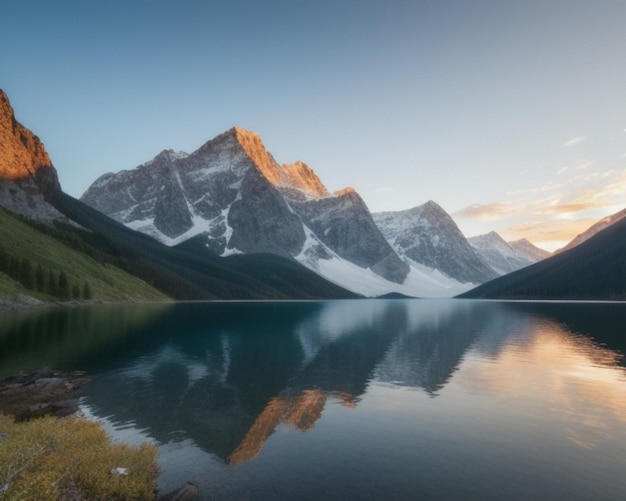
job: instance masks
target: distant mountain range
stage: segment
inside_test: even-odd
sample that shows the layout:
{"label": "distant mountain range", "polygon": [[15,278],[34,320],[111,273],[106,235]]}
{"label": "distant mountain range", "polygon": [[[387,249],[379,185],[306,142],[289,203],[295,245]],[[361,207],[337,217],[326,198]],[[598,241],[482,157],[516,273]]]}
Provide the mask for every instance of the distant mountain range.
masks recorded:
{"label": "distant mountain range", "polygon": [[491,281],[461,295],[466,298],[521,299],[587,299],[626,300],[626,218],[622,217],[576,246],[522,269]]}
{"label": "distant mountain range", "polygon": [[[598,248],[594,241],[619,224],[626,211],[605,219],[577,239],[590,241],[552,256],[524,239],[507,243],[495,232],[467,239],[447,213],[433,201],[404,211],[371,214],[360,196],[350,187],[330,194],[315,172],[303,162],[279,165],[264,146],[258,134],[235,127],[214,138],[190,154],[166,150],[136,168],[103,175],[92,184],[79,201],[63,193],[55,170],[40,140],[17,121],[6,95],[0,91],[0,204],[37,231],[78,252],[149,284],[159,293],[178,299],[327,298],[366,296],[403,297],[454,296],[471,290],[466,297],[557,297],[586,297],[585,286],[569,285],[567,290],[551,287],[580,278],[580,273],[573,271],[569,281],[551,268],[561,269],[573,258],[579,268],[591,262],[600,267],[622,266],[608,254],[601,264],[578,248]],[[0,251],[5,250],[7,267],[21,260],[9,241]],[[14,269],[14,295],[24,288]],[[533,290],[537,278],[535,271],[540,270],[541,288]],[[607,288],[609,297],[619,297],[619,290]],[[42,255],[33,255],[34,265],[41,265]],[[603,297],[599,285],[590,297]],[[129,299],[133,294],[118,292]],[[76,271],[71,279],[79,281]]]}
{"label": "distant mountain range", "polygon": [[430,201],[422,205],[405,211],[375,213],[374,219],[386,238],[399,255],[408,260],[440,271],[462,283],[479,284],[499,276],[478,254],[465,237],[450,216],[435,202]]}

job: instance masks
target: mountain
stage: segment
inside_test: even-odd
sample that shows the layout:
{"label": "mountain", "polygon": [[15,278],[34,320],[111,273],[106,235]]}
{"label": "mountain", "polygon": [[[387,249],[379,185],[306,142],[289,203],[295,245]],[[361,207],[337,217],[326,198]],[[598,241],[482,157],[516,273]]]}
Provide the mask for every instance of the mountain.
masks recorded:
{"label": "mountain", "polygon": [[408,260],[439,271],[458,282],[480,284],[498,276],[498,274],[485,263],[467,240],[451,217],[436,202],[430,201],[422,205],[403,211],[374,213],[373,217],[384,236],[399,255]]}
{"label": "mountain", "polygon": [[493,230],[491,233],[468,238],[469,243],[474,247],[485,262],[500,275],[504,275],[511,272],[529,265],[537,260],[531,260],[520,254],[497,233]]}
{"label": "mountain", "polygon": [[521,239],[507,242],[516,252],[519,256],[524,257],[534,263],[535,262],[545,259],[551,255],[550,252],[540,248],[536,246],[529,241],[525,238]]}
{"label": "mountain", "polygon": [[296,260],[317,273],[342,285],[341,278],[327,270],[330,262],[351,265],[363,272],[372,272],[391,287],[403,283],[409,272],[409,266],[399,258],[378,229],[361,197],[351,188],[329,193],[314,171],[302,162],[280,166],[265,148],[258,134],[235,127],[206,143],[190,155],[164,150],[152,160],[133,169],[103,175],[92,184],[81,198],[83,202],[131,228],[151,236],[172,247],[195,237],[202,239],[205,253],[209,251],[221,256],[240,254],[268,253]]}
{"label": "mountain", "polygon": [[60,188],[57,173],[40,139],[17,121],[12,107],[6,94],[0,88],[0,205],[12,211],[25,215],[29,218],[44,221],[50,221],[62,216],[48,201],[53,194]]}
{"label": "mountain", "polygon": [[587,240],[602,230],[626,217],[626,208],[616,213],[608,216],[600,220],[585,231],[577,236],[569,243],[564,247],[555,251],[555,254],[568,250],[578,245]]}
{"label": "mountain", "polygon": [[[0,91],[0,204],[9,210],[0,214],[0,298],[14,300],[23,295],[46,301],[61,299],[127,300],[166,299],[306,299],[353,298],[354,294],[324,279],[290,258],[260,253],[252,255],[221,258],[208,250],[200,255],[194,250],[165,246],[154,239],[128,228],[64,193],[58,181],[57,173],[40,140],[18,122],[6,95]],[[171,233],[185,213],[180,198],[160,198],[156,219],[160,227]],[[167,166],[178,157],[172,152],[166,152],[154,161],[164,176],[169,172]],[[90,283],[89,294],[84,293],[86,283]]]}
{"label": "mountain", "polygon": [[459,296],[469,298],[518,299],[575,299],[598,300],[626,300],[626,260],[626,218],[623,218],[577,246],[557,254],[537,263],[486,283]]}

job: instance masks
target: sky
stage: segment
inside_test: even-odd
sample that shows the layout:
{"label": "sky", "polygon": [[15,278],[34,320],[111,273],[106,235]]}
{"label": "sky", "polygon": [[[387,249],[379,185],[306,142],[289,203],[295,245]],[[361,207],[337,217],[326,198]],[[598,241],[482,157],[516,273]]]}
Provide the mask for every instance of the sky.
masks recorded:
{"label": "sky", "polygon": [[432,200],[449,212],[467,237],[495,230],[508,241],[524,237],[549,251],[561,246],[599,219],[626,208],[626,2],[622,0],[160,0],[113,0],[90,2],[83,0],[1,0],[0,5],[0,86],[9,96],[18,120],[42,139],[59,174],[63,190],[77,198],[102,174],[136,167],[168,148],[190,152],[235,125],[257,132],[279,164],[303,161],[312,167],[330,191],[353,186],[372,212],[405,210]]}

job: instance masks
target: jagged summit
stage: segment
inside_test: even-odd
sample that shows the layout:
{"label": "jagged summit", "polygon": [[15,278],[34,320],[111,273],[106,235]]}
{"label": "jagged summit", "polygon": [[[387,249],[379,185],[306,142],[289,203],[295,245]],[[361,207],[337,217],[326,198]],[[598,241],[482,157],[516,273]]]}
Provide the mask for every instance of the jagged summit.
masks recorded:
{"label": "jagged summit", "polygon": [[60,218],[61,214],[46,202],[60,189],[57,173],[40,139],[17,121],[12,107],[6,94],[0,89],[0,204],[13,211],[38,220],[48,221]]}
{"label": "jagged summit", "polygon": [[488,232],[490,233],[469,238],[468,240],[472,246],[476,249],[481,258],[493,269],[501,275],[509,273],[534,263],[537,259],[531,259],[524,252],[520,252],[508,243],[495,231]]}
{"label": "jagged summit", "polygon": [[416,263],[438,270],[447,276],[464,283],[482,283],[497,276],[496,272],[483,261],[464,236],[449,214],[433,200],[404,211],[373,213],[374,220],[387,240],[399,255]]}
{"label": "jagged summit", "polygon": [[551,255],[551,253],[534,245],[526,238],[521,239],[507,242],[520,256],[525,257],[533,262],[536,262],[545,259]]}
{"label": "jagged summit", "polygon": [[352,187],[349,186],[338,190],[333,193],[333,195],[337,196],[341,196],[348,195],[354,193],[356,193],[356,190]]}
{"label": "jagged summit", "polygon": [[293,164],[282,164],[282,173],[281,186],[287,188],[293,188],[314,197],[319,197],[328,196],[329,194],[326,188],[314,171],[308,165],[300,161],[298,161]]}
{"label": "jagged summit", "polygon": [[164,161],[171,161],[180,159],[189,156],[188,154],[182,151],[176,151],[172,148],[163,150],[156,156],[151,160],[141,165],[145,166],[150,165],[155,162]]}
{"label": "jagged summit", "polygon": [[267,151],[259,134],[235,125],[224,134],[217,137],[230,136],[235,140],[265,178],[275,187],[290,190],[298,190],[300,194],[286,192],[297,199],[302,192],[309,197],[327,196],[329,193],[319,178],[309,166],[300,160],[290,164],[279,165],[271,154]]}
{"label": "jagged summit", "polygon": [[[40,139],[16,120],[13,109],[5,92],[0,89],[0,143],[2,147],[2,161],[0,165],[0,177],[12,180],[19,180],[29,178],[35,178],[40,169],[50,169],[54,171],[51,161]],[[55,188],[59,188],[57,180]],[[56,179],[56,171],[54,173],[54,179]]]}

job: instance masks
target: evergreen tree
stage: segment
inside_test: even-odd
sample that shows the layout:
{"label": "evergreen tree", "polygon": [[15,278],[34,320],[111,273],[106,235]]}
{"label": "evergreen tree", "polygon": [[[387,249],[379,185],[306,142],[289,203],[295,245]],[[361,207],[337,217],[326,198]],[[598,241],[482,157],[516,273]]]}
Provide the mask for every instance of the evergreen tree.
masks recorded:
{"label": "evergreen tree", "polygon": [[84,284],[83,293],[83,298],[84,300],[88,300],[92,299],[92,293],[91,288],[89,282],[87,282]]}
{"label": "evergreen tree", "polygon": [[70,289],[68,280],[65,272],[61,271],[59,276],[57,296],[62,300],[67,300],[70,296]]}
{"label": "evergreen tree", "polygon": [[48,294],[54,297],[56,297],[58,293],[58,286],[56,276],[55,274],[51,269],[48,274],[48,279],[47,290]]}
{"label": "evergreen tree", "polygon": [[8,253],[4,247],[0,245],[0,272],[8,272],[10,258]]}
{"label": "evergreen tree", "polygon": [[9,265],[7,270],[7,274],[13,278],[19,280],[20,276],[20,260],[17,256],[11,255],[9,259]]}
{"label": "evergreen tree", "polygon": [[45,274],[43,268],[40,263],[39,265],[38,263],[35,273],[35,282],[37,291],[42,292],[44,291],[45,283]]}
{"label": "evergreen tree", "polygon": [[75,299],[80,299],[80,289],[78,285],[77,284],[73,284],[71,289],[72,293],[72,298]]}
{"label": "evergreen tree", "polygon": [[22,258],[20,265],[20,270],[19,279],[22,284],[28,289],[33,290],[35,289],[35,278],[32,265],[30,259],[26,258]]}

